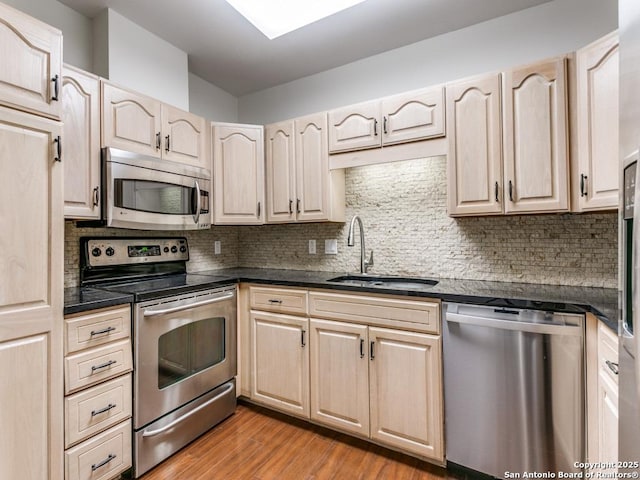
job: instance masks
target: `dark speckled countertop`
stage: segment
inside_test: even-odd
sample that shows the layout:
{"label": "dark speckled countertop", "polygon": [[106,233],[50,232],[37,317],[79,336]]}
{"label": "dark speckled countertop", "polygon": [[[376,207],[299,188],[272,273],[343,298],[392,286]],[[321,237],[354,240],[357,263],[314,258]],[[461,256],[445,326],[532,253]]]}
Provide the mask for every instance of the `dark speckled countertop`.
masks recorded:
{"label": "dark speckled countertop", "polygon": [[[342,272],[332,272],[244,268],[220,269],[193,273],[216,276],[215,280],[221,285],[236,281],[277,285],[389,294],[436,298],[449,302],[470,303],[482,305],[537,309],[571,313],[592,312],[611,329],[617,331],[618,294],[616,289],[486,281],[474,280],[440,279],[436,286],[422,286],[418,288],[363,286],[333,283],[327,280],[346,274]],[[65,288],[65,314],[73,313],[125,303],[134,301],[130,295],[104,291],[96,288]]]}

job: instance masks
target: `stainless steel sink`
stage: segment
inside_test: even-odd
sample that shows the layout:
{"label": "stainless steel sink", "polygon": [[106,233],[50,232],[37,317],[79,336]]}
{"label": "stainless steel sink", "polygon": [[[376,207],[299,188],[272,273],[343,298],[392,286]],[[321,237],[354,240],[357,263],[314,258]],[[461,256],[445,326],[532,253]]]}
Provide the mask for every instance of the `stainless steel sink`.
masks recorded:
{"label": "stainless steel sink", "polygon": [[437,280],[421,278],[386,276],[356,275],[344,275],[327,280],[328,282],[344,284],[365,287],[395,288],[402,289],[422,289],[434,286],[438,284]]}

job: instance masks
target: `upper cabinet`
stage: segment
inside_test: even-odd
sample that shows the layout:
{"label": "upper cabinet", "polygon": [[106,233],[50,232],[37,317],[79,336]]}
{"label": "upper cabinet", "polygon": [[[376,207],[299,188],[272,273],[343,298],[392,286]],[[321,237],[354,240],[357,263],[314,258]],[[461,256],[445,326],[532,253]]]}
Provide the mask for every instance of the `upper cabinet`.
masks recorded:
{"label": "upper cabinet", "polygon": [[1,3],[0,5],[0,45],[2,45],[2,67],[0,71],[0,103],[13,108],[53,118],[59,119],[61,114],[62,62],[62,35],[60,31]]}
{"label": "upper cabinet", "polygon": [[66,218],[100,219],[100,86],[99,77],[65,65],[63,69],[62,84],[62,104],[63,137],[70,140],[65,143],[63,164],[65,187],[64,193],[65,201],[64,212]]}
{"label": "upper cabinet", "polygon": [[450,215],[479,215],[509,213],[561,212],[569,209],[568,160],[568,131],[565,57],[560,57],[505,72],[472,78],[447,85],[447,102],[449,142],[448,175],[448,210]]}
{"label": "upper cabinet", "polygon": [[505,200],[505,213],[566,212],[569,207],[568,165],[568,138],[566,70],[566,57],[559,57],[505,72],[503,77],[504,109],[503,119]]}
{"label": "upper cabinet", "polygon": [[613,209],[618,208],[618,95],[619,61],[617,32],[613,32],[576,52],[576,87],[575,110],[575,148],[572,157],[573,172],[572,177],[573,204],[571,208],[575,211],[587,211]]}
{"label": "upper cabinet", "polygon": [[102,97],[102,145],[121,149],[158,158],[184,163],[202,168],[211,169],[207,145],[208,130],[206,121],[202,118],[134,92],[103,82]]}
{"label": "upper cabinet", "polygon": [[264,160],[263,127],[258,125],[251,125],[212,123],[214,179],[214,224],[240,224],[247,225],[264,223]]}
{"label": "upper cabinet", "polygon": [[444,136],[444,91],[442,86],[402,94],[329,111],[329,152],[333,153],[357,150]]}
{"label": "upper cabinet", "polygon": [[327,116],[322,112],[265,127],[266,143],[267,213],[267,223],[298,222],[345,221],[344,170],[330,171],[327,147]]}

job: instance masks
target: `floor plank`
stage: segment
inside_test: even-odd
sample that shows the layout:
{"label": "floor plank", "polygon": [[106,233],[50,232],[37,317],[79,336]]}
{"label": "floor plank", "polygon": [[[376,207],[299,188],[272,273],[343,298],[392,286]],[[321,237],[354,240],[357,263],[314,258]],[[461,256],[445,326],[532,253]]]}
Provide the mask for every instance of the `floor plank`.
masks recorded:
{"label": "floor plank", "polygon": [[235,414],[147,473],[139,480],[226,480],[230,479],[267,480],[339,480],[343,479],[376,480],[459,480],[461,477],[436,466],[382,447],[253,405],[240,403]]}

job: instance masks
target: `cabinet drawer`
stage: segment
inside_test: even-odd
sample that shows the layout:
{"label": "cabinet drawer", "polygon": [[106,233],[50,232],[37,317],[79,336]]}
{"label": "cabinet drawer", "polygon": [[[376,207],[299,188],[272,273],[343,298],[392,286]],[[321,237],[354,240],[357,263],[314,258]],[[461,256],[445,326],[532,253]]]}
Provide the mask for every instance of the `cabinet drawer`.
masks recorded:
{"label": "cabinet drawer", "polygon": [[65,398],[65,444],[67,448],[130,417],[132,412],[132,394],[131,373],[109,381],[105,382]]}
{"label": "cabinet drawer", "polygon": [[309,316],[342,320],[373,325],[388,326],[399,328],[407,328],[418,331],[438,334],[440,330],[440,324],[439,303],[435,301],[419,301],[403,298],[381,297],[361,295],[309,292]]}
{"label": "cabinet drawer", "polygon": [[130,371],[132,367],[132,360],[131,345],[129,339],[125,339],[78,353],[65,358],[65,395]]}
{"label": "cabinet drawer", "polygon": [[71,353],[88,348],[104,344],[116,340],[130,337],[131,320],[130,317],[130,306],[111,308],[94,311],[88,314],[80,314],[65,317],[65,354]]}
{"label": "cabinet drawer", "polygon": [[65,452],[65,480],[107,480],[115,477],[132,466],[131,457],[131,421],[128,420],[70,449]]}
{"label": "cabinet drawer", "polygon": [[601,374],[606,376],[617,384],[618,382],[618,374],[614,372],[618,372],[618,338],[615,333],[610,330],[607,326],[600,324],[598,327],[598,363]]}
{"label": "cabinet drawer", "polygon": [[282,313],[287,313],[301,315],[307,315],[307,292],[303,290],[286,289],[282,288],[250,287],[250,304],[252,309]]}

